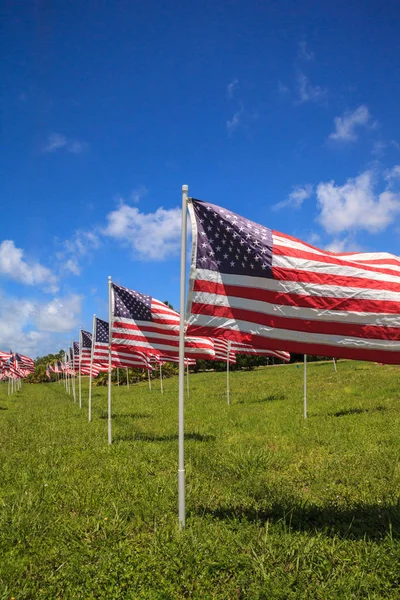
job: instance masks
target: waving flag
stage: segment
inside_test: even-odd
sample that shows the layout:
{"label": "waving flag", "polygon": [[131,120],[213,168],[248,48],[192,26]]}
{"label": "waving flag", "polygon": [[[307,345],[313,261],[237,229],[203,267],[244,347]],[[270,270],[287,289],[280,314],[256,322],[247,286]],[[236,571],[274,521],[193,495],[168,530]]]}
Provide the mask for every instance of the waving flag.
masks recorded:
{"label": "waving flag", "polygon": [[236,363],[236,356],[235,352],[232,348],[232,343],[229,341],[222,338],[218,339],[214,339],[215,355],[215,360],[222,361],[226,362],[229,358],[229,363],[234,364]]}
{"label": "waving flag", "polygon": [[[140,351],[150,354],[158,353],[167,356],[178,356],[179,346],[179,314],[165,304],[151,297],[112,283],[113,299],[113,312],[112,343],[116,350],[127,352],[132,351]],[[196,337],[185,337],[185,356],[189,358],[208,359],[214,359],[215,353],[212,340]]]}
{"label": "waving flag", "polygon": [[[113,344],[112,349],[112,367],[115,368],[126,367],[152,370],[148,357],[144,354],[140,352],[123,351],[126,349],[116,349]],[[96,317],[95,328],[95,337],[94,354],[93,358],[94,362],[103,365],[108,365],[109,328],[109,323],[102,320]]]}
{"label": "waving flag", "polygon": [[400,318],[399,314],[400,270],[400,258],[386,253],[342,254],[321,250],[292,237],[269,229],[215,205],[193,199],[189,204],[195,249],[191,273],[189,302],[191,314],[187,333],[201,336],[224,337],[256,347],[283,350],[291,352],[366,360],[395,364],[400,363]]}
{"label": "waving flag", "polygon": [[34,361],[30,357],[17,353],[13,354],[14,360],[14,365],[16,369],[26,370],[32,373],[33,373],[35,368],[34,365]]}
{"label": "waving flag", "polygon": [[267,357],[272,356],[288,362],[290,361],[290,353],[283,351],[259,348],[255,348],[247,344],[242,343],[233,341],[232,340],[231,345],[232,351],[236,354],[241,354],[252,355],[263,356]]}

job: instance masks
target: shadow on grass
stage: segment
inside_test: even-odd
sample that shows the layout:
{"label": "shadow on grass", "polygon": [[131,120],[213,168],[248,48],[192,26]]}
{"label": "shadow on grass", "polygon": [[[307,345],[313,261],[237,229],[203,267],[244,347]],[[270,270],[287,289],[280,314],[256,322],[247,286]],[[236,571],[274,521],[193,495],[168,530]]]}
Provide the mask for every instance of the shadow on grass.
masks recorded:
{"label": "shadow on grass", "polygon": [[334,413],[330,413],[329,416],[333,416],[337,417],[346,416],[365,413],[378,412],[387,411],[386,407],[382,406],[378,406],[370,409],[358,408],[343,409]]}
{"label": "shadow on grass", "polygon": [[[136,413],[132,412],[134,413],[112,413],[111,418],[114,419],[122,419],[127,418],[131,419],[144,418],[150,418],[153,416],[149,413]],[[100,420],[101,419],[108,419],[108,415],[107,413],[103,413],[99,415]]]}
{"label": "shadow on grass", "polygon": [[259,403],[270,402],[275,401],[284,400],[288,397],[286,395],[281,393],[282,394],[277,393],[279,394],[270,394],[270,395],[260,399],[252,400],[247,403]]}
{"label": "shadow on grass", "polygon": [[281,523],[288,531],[309,532],[313,533],[319,532],[329,536],[337,535],[342,538],[357,539],[368,538],[372,540],[379,540],[388,535],[393,538],[400,539],[400,505],[355,505],[351,510],[333,506],[320,507],[306,503],[294,505],[274,504],[270,508],[260,509],[240,506],[211,509],[207,507],[199,507],[195,513],[201,516],[209,516],[215,519],[226,521],[245,521],[263,526],[267,522],[276,524]]}
{"label": "shadow on grass", "polygon": [[8,407],[4,407],[0,406],[0,410],[8,410]]}
{"label": "shadow on grass", "polygon": [[[140,441],[159,442],[163,442],[178,441],[178,434],[166,435],[160,436],[155,434],[139,432],[134,432],[129,434],[123,434],[115,436],[115,441]],[[192,433],[188,433],[184,436],[187,441],[191,440],[201,442],[216,441],[216,436],[208,434],[202,434],[194,432]]]}

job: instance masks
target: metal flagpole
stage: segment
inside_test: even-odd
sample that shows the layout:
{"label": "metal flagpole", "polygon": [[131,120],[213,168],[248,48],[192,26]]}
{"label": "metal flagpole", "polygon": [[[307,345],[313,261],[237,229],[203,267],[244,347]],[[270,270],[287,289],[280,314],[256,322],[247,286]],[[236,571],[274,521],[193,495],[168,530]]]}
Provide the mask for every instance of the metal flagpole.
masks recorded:
{"label": "metal flagpole", "polygon": [[109,313],[109,349],[108,372],[108,443],[111,444],[112,442],[111,415],[111,389],[112,353],[111,349],[112,335],[112,290],[111,275],[108,278],[108,291]]}
{"label": "metal flagpole", "polygon": [[72,339],[72,366],[73,376],[71,373],[72,388],[74,403],[76,403],[76,397],[75,378],[75,359],[74,346],[74,342]]}
{"label": "metal flagpole", "polygon": [[127,386],[128,391],[129,389],[129,378],[128,367],[126,367],[126,372]]}
{"label": "metal flagpole", "polygon": [[230,373],[229,364],[230,344],[231,344],[230,340],[228,340],[227,345],[227,363],[226,367],[227,381],[227,404],[230,405],[230,385],[229,377]]}
{"label": "metal flagpole", "polygon": [[163,385],[162,370],[162,366],[160,361],[159,365],[159,369],[160,385],[161,394],[163,394]]}
{"label": "metal flagpole", "polygon": [[333,358],[334,371],[337,372],[337,366],[335,358]]}
{"label": "metal flagpole", "polygon": [[304,355],[304,417],[306,420],[307,416],[307,355]]}
{"label": "metal flagpole", "polygon": [[96,316],[94,313],[93,317],[92,334],[91,358],[90,364],[89,385],[88,410],[88,421],[91,422],[92,418],[92,382],[93,362],[94,348],[96,333]]}
{"label": "metal flagpole", "polygon": [[10,377],[8,377],[8,396],[10,396]]}
{"label": "metal flagpole", "polygon": [[119,368],[117,368],[117,383],[118,387],[120,385],[119,378]]}
{"label": "metal flagpole", "polygon": [[188,398],[190,397],[189,380],[189,364],[187,361],[186,368],[186,372],[187,390],[187,394]]}
{"label": "metal flagpole", "polygon": [[185,298],[186,276],[186,255],[187,221],[188,186],[183,184],[182,189],[181,239],[180,283],[180,320],[179,343],[179,384],[178,407],[178,446],[179,450],[178,473],[178,513],[179,529],[185,528],[185,477],[184,454],[184,369],[185,347]]}
{"label": "metal flagpole", "polygon": [[82,346],[82,330],[80,327],[79,344],[79,357],[78,361],[79,375],[79,408],[82,408],[82,400],[81,379],[81,366]]}
{"label": "metal flagpole", "polygon": [[148,374],[148,379],[149,389],[151,392],[152,388],[150,375],[150,371],[148,368],[147,370]]}

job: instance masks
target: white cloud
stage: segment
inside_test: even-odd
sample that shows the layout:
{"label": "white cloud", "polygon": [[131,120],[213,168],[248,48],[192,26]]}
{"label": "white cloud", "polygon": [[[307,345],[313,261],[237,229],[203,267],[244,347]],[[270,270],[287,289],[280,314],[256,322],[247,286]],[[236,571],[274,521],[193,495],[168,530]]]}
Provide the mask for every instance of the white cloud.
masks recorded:
{"label": "white cloud", "polygon": [[4,350],[12,350],[24,353],[34,358],[39,355],[43,355],[52,352],[57,352],[61,348],[69,345],[80,316],[81,306],[81,298],[74,295],[63,298],[54,298],[50,303],[39,304],[29,300],[5,296],[0,290],[0,348]]}
{"label": "white cloud", "polygon": [[43,153],[53,153],[59,150],[63,149],[68,152],[75,154],[80,154],[88,149],[88,145],[86,142],[73,139],[68,139],[65,135],[57,133],[53,133],[48,135],[47,141],[43,149]]}
{"label": "white cloud", "polygon": [[243,112],[240,108],[240,110],[236,111],[232,118],[226,122],[226,126],[228,133],[233,133],[239,126],[241,122],[241,119]]}
{"label": "white cloud", "polygon": [[308,49],[308,47],[307,42],[303,40],[299,42],[298,47],[298,58],[299,58],[306,61],[310,61],[314,59],[314,53]]}
{"label": "white cloud", "polygon": [[278,93],[282,96],[283,96],[287,95],[290,91],[288,87],[280,81],[278,81]]}
{"label": "white cloud", "polygon": [[62,263],[61,267],[63,271],[68,271],[76,275],[80,275],[81,271],[80,263],[81,259],[89,254],[100,246],[100,239],[95,231],[90,231],[78,230],[70,240],[65,240],[62,244],[64,249],[56,254],[57,259]]}
{"label": "white cloud", "polygon": [[361,105],[352,112],[347,111],[342,117],[337,117],[334,119],[335,127],[335,131],[328,137],[333,140],[346,141],[356,141],[357,137],[355,129],[362,126],[366,126],[370,120],[370,114],[367,106]]}
{"label": "white cloud", "polygon": [[273,206],[273,210],[278,210],[286,207],[299,208],[302,206],[303,202],[311,196],[313,192],[313,187],[311,184],[307,184],[303,186],[295,186],[291,193],[289,195],[287,199],[277,203]]}
{"label": "white cloud", "polygon": [[108,226],[101,232],[105,235],[121,241],[131,247],[138,258],[145,260],[164,260],[176,254],[180,246],[181,208],[165,209],[161,207],[152,213],[142,213],[138,208],[122,203],[118,208],[107,215]]}
{"label": "white cloud", "polygon": [[371,171],[366,171],[357,177],[349,179],[343,186],[336,185],[334,181],[320,183],[317,188],[317,199],[320,212],[318,220],[327,232],[333,234],[338,234],[346,231],[365,230],[372,233],[383,231],[394,219],[400,211],[400,194],[396,194],[386,189],[380,194],[375,194],[373,175]]}
{"label": "white cloud", "polygon": [[296,88],[298,95],[298,103],[315,102],[320,102],[326,99],[327,94],[327,90],[319,86],[315,86],[311,85],[307,77],[303,72],[299,71],[296,78]]}
{"label": "white cloud", "polygon": [[232,99],[234,95],[236,89],[238,85],[238,80],[239,79],[235,78],[228,84],[227,89],[227,94],[229,99]]}
{"label": "white cloud", "polygon": [[396,165],[390,169],[387,170],[385,175],[385,179],[387,180],[390,185],[396,180],[400,179],[400,165]]}
{"label": "white cloud", "polygon": [[56,297],[50,302],[39,307],[35,320],[38,330],[47,332],[64,333],[72,330],[78,326],[82,307],[82,297],[76,294],[72,294],[64,298]]}
{"label": "white cloud", "polygon": [[336,253],[357,252],[362,251],[361,247],[353,241],[353,239],[349,236],[342,239],[336,238],[331,241],[325,248],[327,251]]}
{"label": "white cloud", "polygon": [[12,240],[4,240],[0,245],[0,275],[4,275],[13,280],[28,285],[46,285],[50,291],[57,291],[57,279],[49,269],[36,262],[27,263],[24,259],[24,251],[16,246]]}

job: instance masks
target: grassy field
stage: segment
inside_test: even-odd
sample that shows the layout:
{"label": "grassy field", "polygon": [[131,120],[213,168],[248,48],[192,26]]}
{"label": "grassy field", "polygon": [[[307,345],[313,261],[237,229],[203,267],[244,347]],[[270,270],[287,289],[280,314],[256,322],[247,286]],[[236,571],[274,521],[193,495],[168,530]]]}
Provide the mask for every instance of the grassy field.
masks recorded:
{"label": "grassy field", "polygon": [[191,397],[186,403],[187,529],[179,533],[177,526],[177,379],[165,380],[163,397],[154,381],[152,393],[143,385],[113,389],[113,446],[107,446],[106,388],[94,388],[92,424],[87,422],[87,388],[81,411],[59,384],[27,385],[9,399],[6,386],[0,384],[0,599],[183,599],[275,599],[400,598],[400,380],[399,368],[342,361],[336,374],[331,363],[309,364],[309,419],[302,419],[303,369],[294,365],[264,368],[253,372],[234,372],[231,376],[231,407],[225,403],[225,374],[207,373],[191,376]]}

